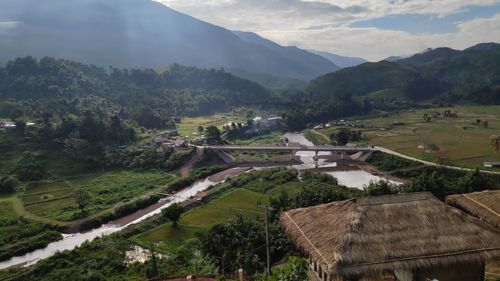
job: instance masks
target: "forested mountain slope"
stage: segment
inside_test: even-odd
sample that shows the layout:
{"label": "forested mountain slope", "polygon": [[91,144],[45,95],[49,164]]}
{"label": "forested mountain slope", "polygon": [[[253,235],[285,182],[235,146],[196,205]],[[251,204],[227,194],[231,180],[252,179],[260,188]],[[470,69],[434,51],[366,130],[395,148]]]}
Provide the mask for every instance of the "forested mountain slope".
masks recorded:
{"label": "forested mountain slope", "polygon": [[2,0],[0,12],[0,61],[10,60],[17,57],[32,56],[39,58],[46,56],[63,58],[106,67],[110,65],[122,68],[160,68],[174,63],[205,68],[220,67],[240,69],[256,73],[264,73],[276,76],[309,80],[319,75],[335,70],[335,66],[328,60],[296,48],[285,48],[273,43],[272,48],[243,40],[229,30],[197,19],[171,9],[160,3],[149,0]]}
{"label": "forested mountain slope", "polygon": [[129,115],[133,114],[143,106],[148,106],[165,116],[210,114],[219,111],[226,111],[235,106],[247,106],[265,104],[272,105],[276,100],[271,92],[258,84],[232,75],[222,70],[205,70],[173,64],[162,74],[150,69],[138,70],[127,70],[112,68],[108,70],[98,67],[65,60],[46,57],[38,60],[28,56],[8,62],[0,71],[0,115],[10,116],[13,111],[23,111],[26,115],[38,116],[49,114],[81,113],[86,110],[92,110]]}
{"label": "forested mountain slope", "polygon": [[433,49],[411,57],[393,62],[384,61],[373,63],[367,63],[351,68],[345,69],[319,77],[310,83],[308,90],[312,100],[317,102],[328,99],[334,99],[347,96],[369,96],[375,92],[387,90],[397,91],[401,97],[416,101],[432,99],[454,101],[471,101],[487,103],[495,103],[500,102],[500,95],[499,91],[500,83],[500,44],[483,44],[461,51],[445,48]]}

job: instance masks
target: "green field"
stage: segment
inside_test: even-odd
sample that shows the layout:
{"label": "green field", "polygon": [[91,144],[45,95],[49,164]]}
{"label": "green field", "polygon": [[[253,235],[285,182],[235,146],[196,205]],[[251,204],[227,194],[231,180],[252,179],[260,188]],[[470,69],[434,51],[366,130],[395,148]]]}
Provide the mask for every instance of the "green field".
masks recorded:
{"label": "green field", "polygon": [[304,137],[305,137],[314,144],[317,145],[327,145],[331,143],[329,139],[326,138],[321,134],[312,130],[304,130],[303,135],[304,133]]}
{"label": "green field", "polygon": [[73,180],[47,182],[31,183],[22,197],[22,200],[26,210],[36,215],[62,221],[69,221],[80,217],[81,213],[73,197],[74,190],[84,189],[90,194],[91,198],[89,205],[86,208],[87,215],[93,214],[106,209],[111,208],[116,204],[121,202],[125,202],[138,197],[160,186],[166,185],[174,180],[174,176],[158,171],[135,172],[131,171],[113,171],[86,175]]}
{"label": "green field", "polygon": [[[500,161],[500,153],[496,153],[489,144],[490,135],[500,134],[500,106],[462,106],[452,108],[439,108],[422,110],[406,111],[392,114],[385,118],[377,118],[359,121],[365,125],[388,126],[397,121],[403,124],[388,130],[374,129],[360,129],[367,138],[370,144],[378,145],[405,154],[422,159],[434,161],[440,161],[449,164],[472,168],[478,167],[483,168],[483,161]],[[428,114],[432,115],[438,112],[442,113],[447,109],[457,113],[458,118],[438,116],[429,122],[424,121],[423,115]],[[426,153],[418,146],[433,144],[439,148],[437,152]],[[487,120],[489,124],[488,128],[472,125],[475,119]],[[327,135],[339,127],[322,130]]]}
{"label": "green field", "polygon": [[229,113],[225,114],[216,114],[211,116],[197,117],[186,117],[181,119],[181,123],[177,125],[180,136],[191,137],[196,137],[200,135],[198,129],[199,125],[205,128],[209,126],[215,126],[222,130],[222,126],[227,123],[232,122],[239,122],[246,123],[246,119],[239,113]]}
{"label": "green field", "polygon": [[219,197],[200,207],[194,209],[184,214],[181,218],[178,228],[174,228],[169,222],[137,236],[138,240],[144,243],[155,242],[162,242],[164,249],[170,249],[181,245],[183,241],[194,237],[197,231],[201,231],[217,224],[225,222],[238,214],[242,215],[249,218],[263,217],[263,211],[256,206],[258,201],[266,204],[270,203],[268,197],[264,195],[244,189],[236,189],[223,194]]}
{"label": "green field", "polygon": [[283,132],[278,131],[274,131],[269,133],[254,137],[246,139],[237,139],[233,140],[234,144],[241,145],[272,145],[270,146],[278,145],[282,145]]}

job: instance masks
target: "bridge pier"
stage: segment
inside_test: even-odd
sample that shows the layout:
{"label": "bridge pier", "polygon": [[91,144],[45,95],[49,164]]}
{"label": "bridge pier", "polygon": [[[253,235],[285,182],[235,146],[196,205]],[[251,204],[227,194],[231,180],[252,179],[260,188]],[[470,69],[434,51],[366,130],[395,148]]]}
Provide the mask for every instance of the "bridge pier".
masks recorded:
{"label": "bridge pier", "polygon": [[318,163],[319,160],[318,157],[319,151],[317,150],[315,150],[315,154],[314,161],[316,170],[319,166]]}

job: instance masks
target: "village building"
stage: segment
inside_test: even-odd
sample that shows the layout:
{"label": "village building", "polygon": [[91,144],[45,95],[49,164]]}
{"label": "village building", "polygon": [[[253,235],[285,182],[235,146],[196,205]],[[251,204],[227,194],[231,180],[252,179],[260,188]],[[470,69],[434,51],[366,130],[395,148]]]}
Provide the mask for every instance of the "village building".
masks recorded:
{"label": "village building", "polygon": [[340,280],[345,281],[380,280],[421,281],[431,280],[448,281],[475,281],[484,280],[486,262],[500,258],[500,230],[440,201],[428,192],[410,194],[352,199],[306,208],[291,210],[282,214],[280,221],[287,235],[308,259],[316,280],[329,281]]}
{"label": "village building", "polygon": [[500,167],[500,162],[485,162],[483,163],[485,168],[491,168]]}
{"label": "village building", "polygon": [[276,127],[280,125],[280,123],[283,119],[282,117],[276,116],[275,117],[271,117],[267,118],[267,122],[268,126],[272,127]]}
{"label": "village building", "polygon": [[494,190],[492,191],[486,191],[464,194],[448,196],[445,202],[477,218],[495,226],[500,228],[500,190]]}

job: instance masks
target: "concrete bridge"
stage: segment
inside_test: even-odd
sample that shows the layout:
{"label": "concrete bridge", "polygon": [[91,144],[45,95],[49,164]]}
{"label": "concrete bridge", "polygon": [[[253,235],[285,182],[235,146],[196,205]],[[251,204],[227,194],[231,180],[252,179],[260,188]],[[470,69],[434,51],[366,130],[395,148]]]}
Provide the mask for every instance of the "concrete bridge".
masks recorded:
{"label": "concrete bridge", "polygon": [[361,152],[370,152],[377,151],[377,149],[373,147],[369,146],[364,147],[358,146],[354,147],[340,146],[298,146],[294,145],[290,146],[254,146],[232,145],[217,145],[213,146],[206,146],[203,148],[217,151],[234,152],[246,152],[250,151],[263,152],[286,152],[290,154],[290,160],[293,156],[293,154],[299,151],[310,151],[315,153],[314,159],[317,166],[318,160],[318,156],[319,152],[329,152],[336,153],[341,155],[342,160],[346,154],[351,154]]}
{"label": "concrete bridge", "polygon": [[367,152],[376,151],[377,149],[373,147],[362,147],[332,146],[254,146],[232,145],[221,145],[217,146],[206,146],[203,148],[207,149],[219,151],[242,151],[240,152],[249,151],[276,152],[287,152],[308,151],[312,151],[316,153],[321,152],[329,152],[348,153]]}

